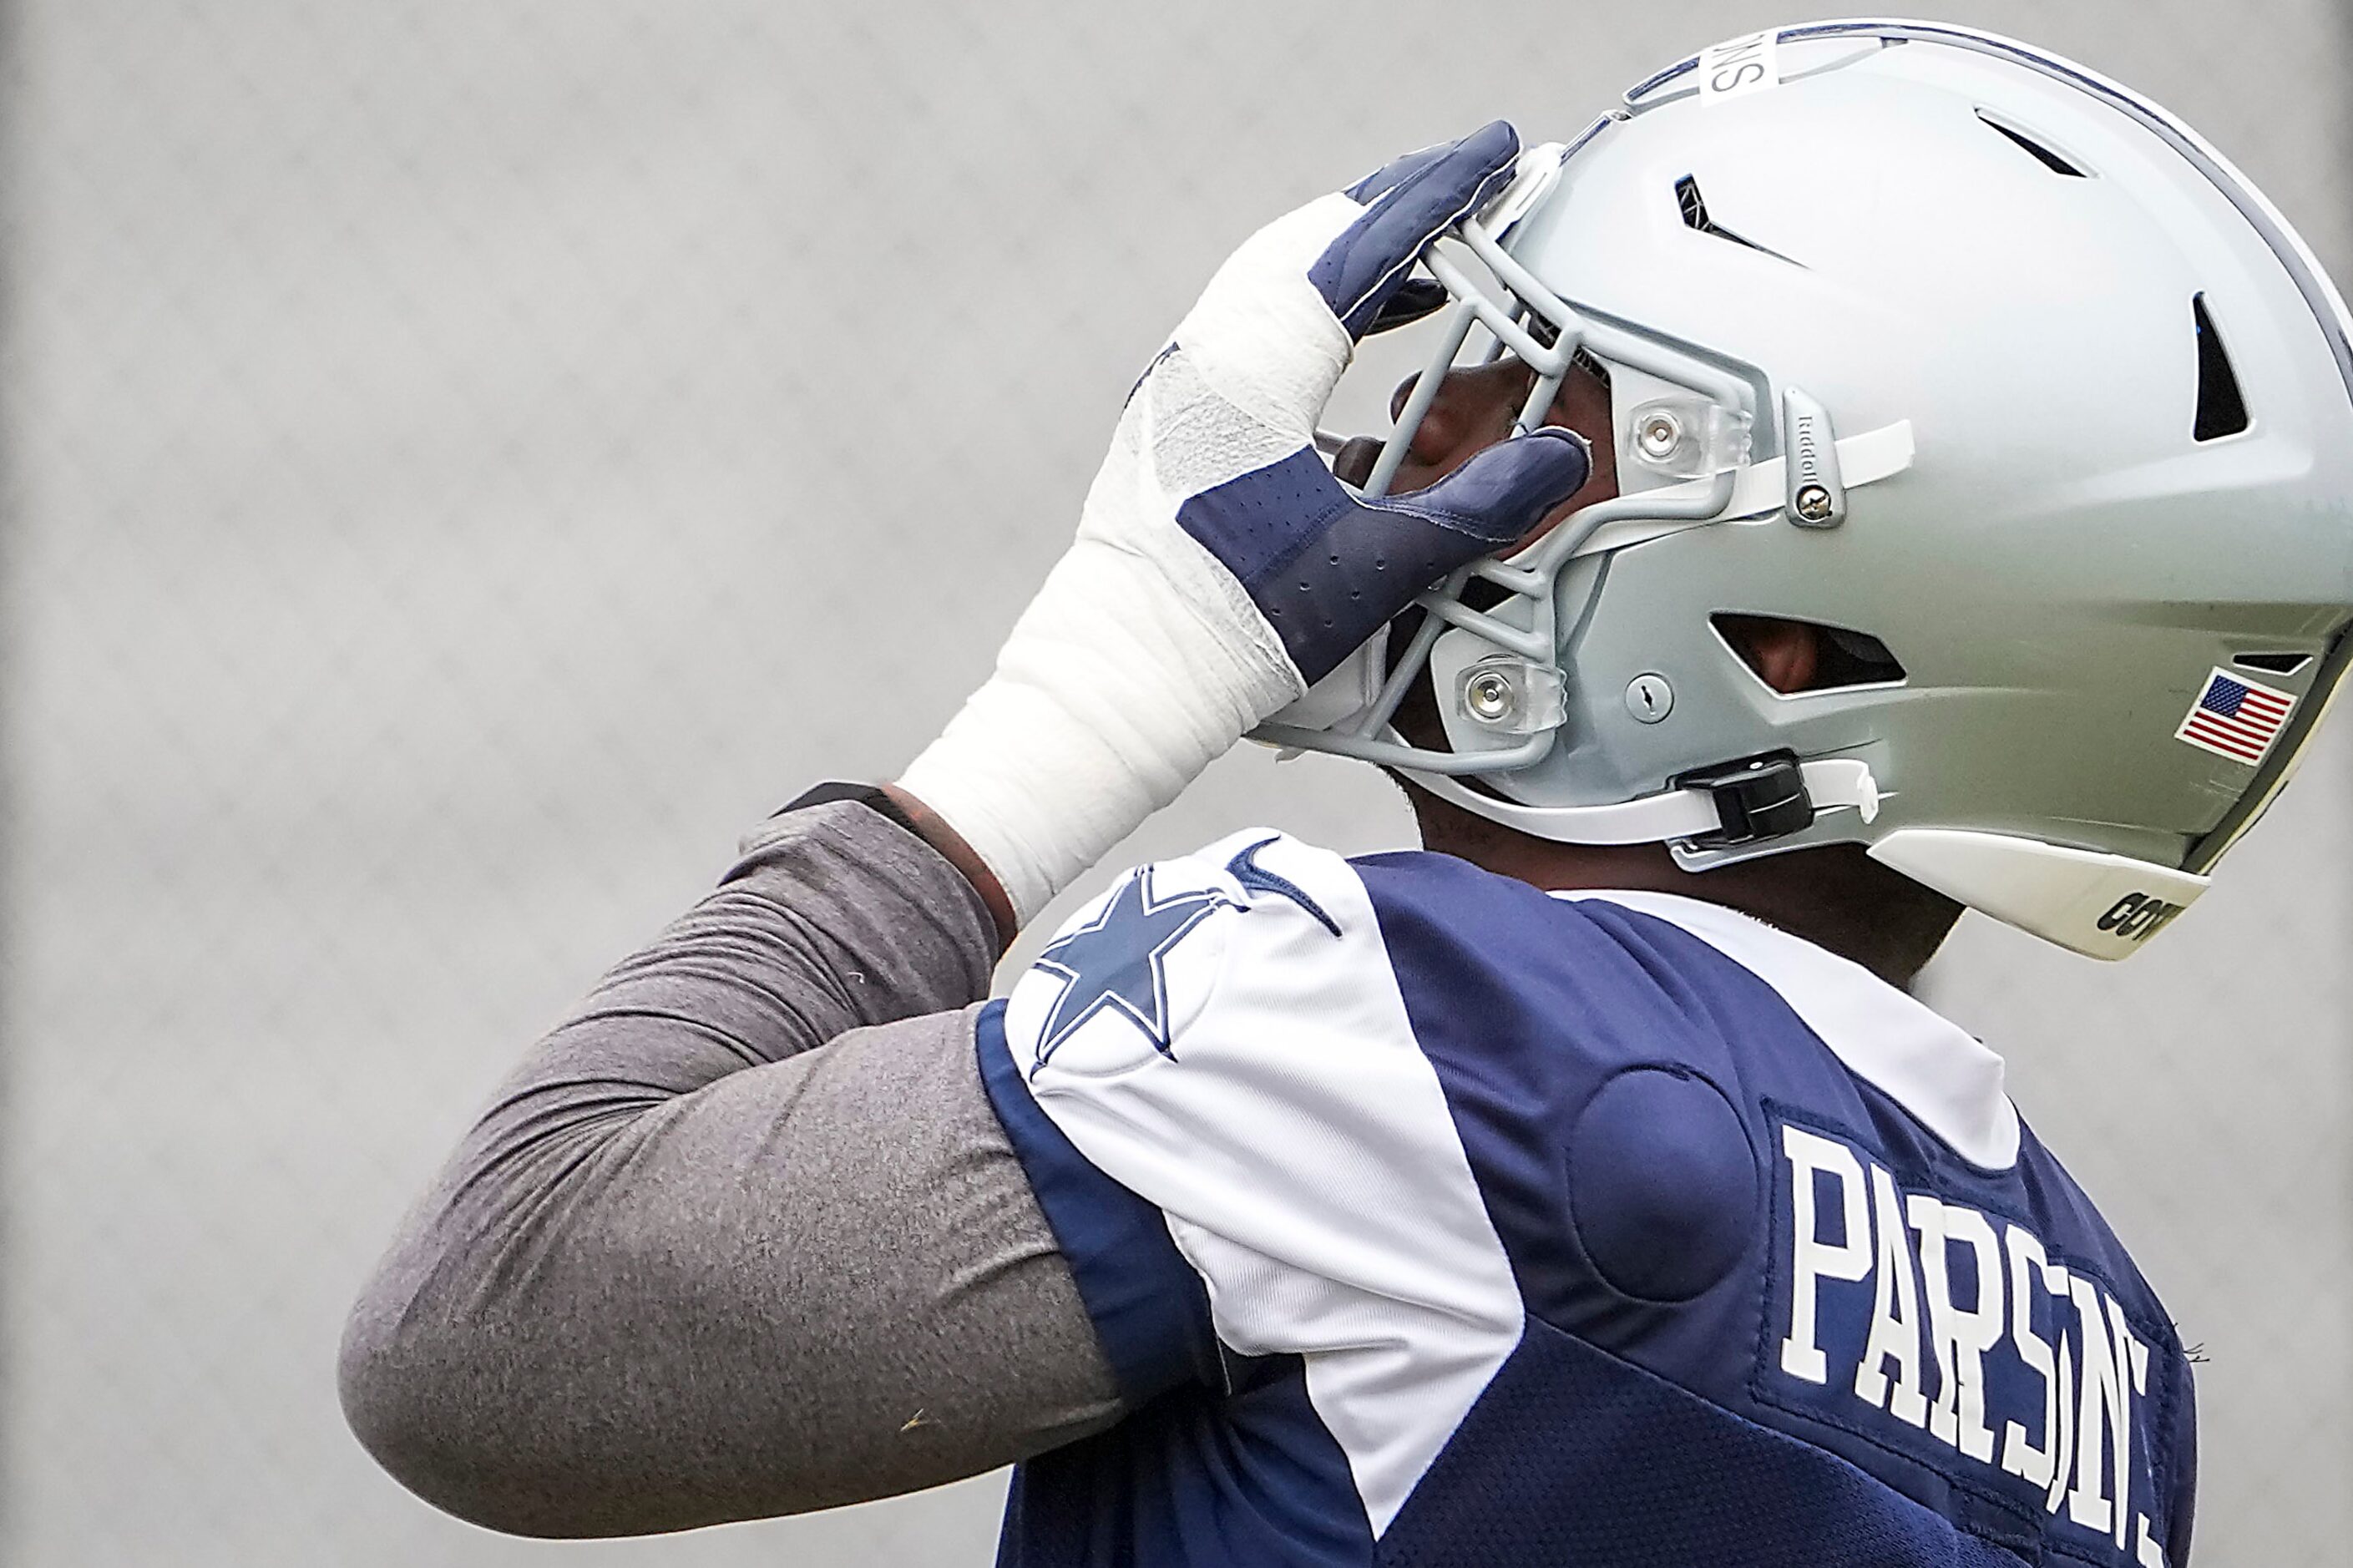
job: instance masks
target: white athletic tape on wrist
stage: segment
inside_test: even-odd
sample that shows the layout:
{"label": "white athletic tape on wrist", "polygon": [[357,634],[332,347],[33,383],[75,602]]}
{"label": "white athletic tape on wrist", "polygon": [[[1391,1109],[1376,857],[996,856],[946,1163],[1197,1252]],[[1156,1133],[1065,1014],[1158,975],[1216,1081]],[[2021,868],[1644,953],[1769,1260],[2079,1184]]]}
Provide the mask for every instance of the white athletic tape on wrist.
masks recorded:
{"label": "white athletic tape on wrist", "polygon": [[[1100,539],[1083,537],[1054,569],[1001,649],[996,671],[898,781],[955,827],[1003,884],[1018,920],[1026,923],[1059,890],[1180,791],[1246,731],[1304,687],[1270,633],[1252,638],[1219,626],[1218,598],[1249,601],[1204,550],[1179,532],[1175,539],[1198,560],[1176,572]],[[1186,589],[1175,586],[1171,575],[1195,578]]]}

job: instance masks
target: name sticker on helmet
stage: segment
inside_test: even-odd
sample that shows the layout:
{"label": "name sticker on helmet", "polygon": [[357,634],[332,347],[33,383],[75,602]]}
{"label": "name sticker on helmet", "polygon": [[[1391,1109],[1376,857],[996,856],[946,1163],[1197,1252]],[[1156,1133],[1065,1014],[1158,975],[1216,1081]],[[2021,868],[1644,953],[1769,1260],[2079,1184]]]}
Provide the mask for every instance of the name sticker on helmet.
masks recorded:
{"label": "name sticker on helmet", "polygon": [[1770,29],[1722,42],[1703,51],[1697,61],[1702,106],[1708,107],[1724,100],[1779,85],[1780,79],[1778,62],[1778,29]]}

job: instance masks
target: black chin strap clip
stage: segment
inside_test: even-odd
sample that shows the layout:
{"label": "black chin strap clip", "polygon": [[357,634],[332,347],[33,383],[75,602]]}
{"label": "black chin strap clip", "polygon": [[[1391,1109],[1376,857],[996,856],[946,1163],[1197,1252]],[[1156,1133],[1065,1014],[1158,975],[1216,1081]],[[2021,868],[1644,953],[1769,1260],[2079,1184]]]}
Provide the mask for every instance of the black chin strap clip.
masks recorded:
{"label": "black chin strap clip", "polygon": [[1740,847],[1789,835],[1810,826],[1816,813],[1796,753],[1782,750],[1684,773],[1670,781],[1675,787],[1709,793],[1719,815],[1720,831],[1693,837],[1688,841],[1694,848],[1714,849]]}

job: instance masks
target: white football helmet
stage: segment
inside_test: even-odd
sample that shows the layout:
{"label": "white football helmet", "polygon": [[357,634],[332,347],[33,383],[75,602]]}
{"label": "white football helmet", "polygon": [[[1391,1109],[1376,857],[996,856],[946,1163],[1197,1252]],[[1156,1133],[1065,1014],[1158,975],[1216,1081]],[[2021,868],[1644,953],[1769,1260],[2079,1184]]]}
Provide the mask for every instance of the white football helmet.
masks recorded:
{"label": "white football helmet", "polygon": [[[2341,299],[2284,218],[2230,163],[2168,112],[2087,69],[2016,42],[1947,24],[1857,19],[1785,27],[1719,46],[1642,82],[1574,143],[1531,149],[1507,192],[1431,248],[1425,263],[1453,300],[1432,372],[1420,377],[1366,489],[1387,487],[1447,367],[1467,356],[1515,354],[1536,372],[1523,421],[1540,419],[1575,354],[1598,362],[1609,381],[1620,489],[1509,558],[1481,562],[1426,595],[1410,638],[1346,664],[1258,737],[1395,765],[1461,806],[1538,837],[1588,843],[1668,842],[1686,868],[1850,841],[1938,892],[2080,952],[2122,958],[2200,894],[2214,864],[2285,784],[2353,656],[2353,350]],[[1783,696],[1750,671],[1719,627],[1740,615],[1813,623],[1837,652],[1828,681]],[[1446,750],[1406,743],[1390,720],[1425,668],[1445,720]]]}

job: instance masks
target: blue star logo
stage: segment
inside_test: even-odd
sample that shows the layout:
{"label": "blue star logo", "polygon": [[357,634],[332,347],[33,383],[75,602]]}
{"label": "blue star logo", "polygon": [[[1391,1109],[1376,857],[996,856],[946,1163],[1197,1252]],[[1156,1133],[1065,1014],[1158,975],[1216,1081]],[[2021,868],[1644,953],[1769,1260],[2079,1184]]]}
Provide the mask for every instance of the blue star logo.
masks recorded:
{"label": "blue star logo", "polygon": [[1129,878],[1094,920],[1048,945],[1034,966],[1062,978],[1064,983],[1040,1030],[1032,1072],[1042,1068],[1060,1044],[1090,1019],[1108,1008],[1124,1015],[1161,1055],[1173,1060],[1165,966],[1167,956],[1188,933],[1219,907],[1235,907],[1231,900],[1213,890],[1192,891],[1155,899],[1149,867]]}

